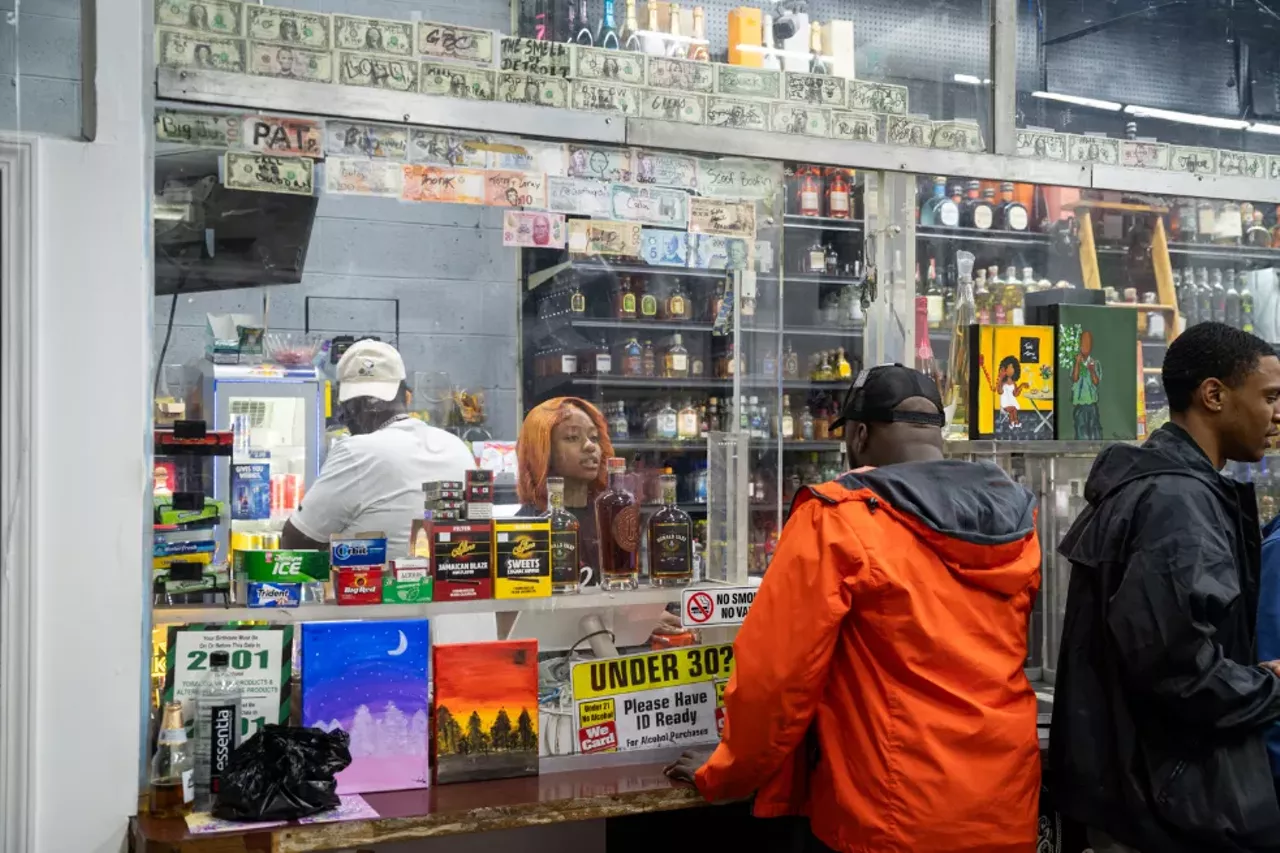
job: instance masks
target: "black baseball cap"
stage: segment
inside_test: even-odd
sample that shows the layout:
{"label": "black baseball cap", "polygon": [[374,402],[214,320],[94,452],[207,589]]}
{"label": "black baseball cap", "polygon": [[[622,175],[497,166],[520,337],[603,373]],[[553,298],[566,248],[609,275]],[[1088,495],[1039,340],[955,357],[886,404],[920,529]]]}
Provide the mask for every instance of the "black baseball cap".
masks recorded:
{"label": "black baseball cap", "polygon": [[[834,430],[848,421],[873,422],[905,422],[940,427],[945,425],[945,416],[939,390],[933,379],[923,373],[896,363],[877,366],[861,372],[845,395],[839,415],[830,425]],[[897,411],[896,407],[906,400],[915,397],[924,397],[937,407],[937,414],[909,411]]]}

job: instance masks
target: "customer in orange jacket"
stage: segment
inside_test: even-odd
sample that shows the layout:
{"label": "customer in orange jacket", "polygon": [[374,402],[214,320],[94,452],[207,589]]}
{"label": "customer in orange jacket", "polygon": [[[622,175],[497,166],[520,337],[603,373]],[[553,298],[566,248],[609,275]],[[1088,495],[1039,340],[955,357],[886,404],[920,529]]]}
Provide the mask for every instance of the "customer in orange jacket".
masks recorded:
{"label": "customer in orange jacket", "polygon": [[692,784],[710,802],[755,796],[755,816],[808,815],[815,849],[864,853],[1032,853],[1037,837],[1040,774],[1035,695],[1023,672],[1029,615],[1039,585],[1040,547],[1034,527],[1034,497],[992,464],[943,460],[941,400],[933,380],[899,364],[865,371],[850,390],[841,413],[854,472],[799,493],[770,567],[735,643],[735,671],[725,695],[726,724],[723,739],[708,761],[688,752],[666,771],[677,783]]}

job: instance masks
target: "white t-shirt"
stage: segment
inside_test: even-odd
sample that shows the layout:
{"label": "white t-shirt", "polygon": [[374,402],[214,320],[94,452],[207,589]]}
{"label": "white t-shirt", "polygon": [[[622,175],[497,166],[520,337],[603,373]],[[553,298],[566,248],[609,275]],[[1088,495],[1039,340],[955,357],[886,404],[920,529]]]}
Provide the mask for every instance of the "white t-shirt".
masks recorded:
{"label": "white t-shirt", "polygon": [[333,447],[323,465],[319,477],[306,494],[302,506],[291,518],[293,525],[308,538],[326,543],[331,535],[383,530],[388,536],[388,560],[407,557],[411,520],[422,517],[424,506],[423,483],[439,480],[463,481],[468,470],[475,467],[475,459],[465,444],[458,437],[414,419],[404,419],[369,434],[347,437]]}

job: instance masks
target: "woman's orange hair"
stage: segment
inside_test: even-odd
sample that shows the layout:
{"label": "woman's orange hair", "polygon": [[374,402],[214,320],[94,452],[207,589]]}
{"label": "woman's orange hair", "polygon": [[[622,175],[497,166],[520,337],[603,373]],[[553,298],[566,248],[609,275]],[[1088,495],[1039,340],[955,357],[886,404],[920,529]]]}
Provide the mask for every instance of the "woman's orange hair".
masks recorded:
{"label": "woman's orange hair", "polygon": [[517,443],[517,460],[518,468],[517,493],[522,504],[535,506],[544,512],[547,508],[547,478],[549,473],[552,432],[555,427],[564,422],[575,408],[586,414],[599,431],[602,457],[597,478],[589,490],[591,497],[604,489],[607,483],[607,470],[605,462],[613,453],[606,422],[602,415],[592,404],[576,397],[558,397],[546,401],[533,408],[525,418]]}

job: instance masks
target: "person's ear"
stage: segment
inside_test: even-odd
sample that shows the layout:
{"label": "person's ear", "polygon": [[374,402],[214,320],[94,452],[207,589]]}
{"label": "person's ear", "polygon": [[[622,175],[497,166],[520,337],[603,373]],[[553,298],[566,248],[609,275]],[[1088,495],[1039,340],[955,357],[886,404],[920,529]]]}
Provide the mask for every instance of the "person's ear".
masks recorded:
{"label": "person's ear", "polygon": [[852,468],[860,467],[855,462],[860,459],[865,451],[869,433],[866,423],[856,422],[846,422],[845,428],[847,436],[847,448]]}
{"label": "person's ear", "polygon": [[1205,409],[1214,414],[1221,413],[1224,407],[1228,389],[1218,378],[1207,378],[1199,387],[1197,392]]}

